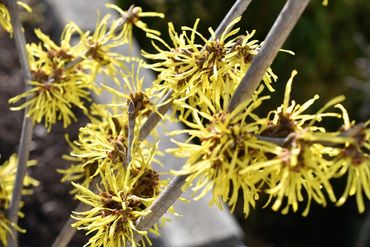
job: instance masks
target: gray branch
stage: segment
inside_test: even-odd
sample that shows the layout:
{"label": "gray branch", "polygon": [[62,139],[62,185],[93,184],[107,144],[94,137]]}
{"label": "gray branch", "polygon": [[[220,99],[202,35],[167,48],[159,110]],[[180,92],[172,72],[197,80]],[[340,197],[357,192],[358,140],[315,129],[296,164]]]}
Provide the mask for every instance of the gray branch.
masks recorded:
{"label": "gray branch", "polygon": [[303,12],[309,1],[310,0],[288,0],[283,9],[280,13],[273,26],[269,32],[264,43],[252,63],[246,74],[229,103],[227,111],[232,112],[238,105],[251,97],[257,88],[264,74],[275,58],[278,52],[294,27]]}
{"label": "gray branch", "polygon": [[[148,209],[148,210],[152,211],[148,215],[140,217],[136,222],[136,227],[138,230],[145,231],[149,230],[163,215],[167,211],[169,207],[173,205],[183,192],[180,188],[185,184],[188,174],[183,176],[178,176],[173,179],[168,186]],[[142,235],[134,231],[134,238],[135,244],[142,239],[143,235]],[[127,240],[126,242],[126,246],[131,247],[131,242]]]}
{"label": "gray branch", "polygon": [[[33,132],[32,117],[27,117],[28,107],[25,108],[18,154],[18,163],[16,176],[12,196],[6,218],[17,225],[19,205],[21,198],[21,194],[23,187],[23,181],[26,173],[30,147]],[[27,83],[33,79],[28,62],[28,55],[25,46],[26,44],[19,16],[18,8],[16,0],[8,0],[8,8],[13,29],[14,38],[23,74],[23,78],[26,91],[31,89],[31,85]],[[13,228],[15,239],[8,233],[8,247],[15,247],[18,245],[17,236],[17,231]],[[27,97],[27,101],[32,98]]]}

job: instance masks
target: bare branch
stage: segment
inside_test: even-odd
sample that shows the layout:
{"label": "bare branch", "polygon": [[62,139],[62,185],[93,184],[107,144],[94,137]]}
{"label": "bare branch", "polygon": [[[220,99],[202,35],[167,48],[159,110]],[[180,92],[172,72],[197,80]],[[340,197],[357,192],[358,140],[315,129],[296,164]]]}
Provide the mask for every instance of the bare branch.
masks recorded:
{"label": "bare branch", "polygon": [[368,243],[369,238],[370,226],[370,212],[368,212],[366,216],[366,217],[363,222],[359,233],[358,236],[355,247],[366,247]]}
{"label": "bare branch", "polygon": [[296,24],[308,3],[310,0],[288,0],[283,9],[280,13],[273,26],[267,36],[265,42],[256,56],[246,74],[229,103],[228,107],[228,111],[231,112],[242,102],[250,98],[257,88],[264,74],[275,58],[279,50]]}
{"label": "bare branch", "polygon": [[[71,226],[72,224],[76,222],[76,220],[70,217],[69,218],[65,224],[57,237],[54,241],[52,247],[66,247],[76,232],[77,230],[76,228]],[[82,202],[79,202],[79,203],[75,209],[75,212],[81,212],[89,210],[91,206]]]}
{"label": "bare branch", "polygon": [[[25,108],[22,129],[18,154],[18,163],[17,170],[12,197],[7,214],[7,218],[12,222],[17,224],[19,205],[21,198],[21,194],[23,187],[23,182],[27,167],[27,162],[29,158],[29,151],[33,132],[32,119],[31,117],[27,117],[28,107]],[[23,74],[23,77],[26,91],[31,89],[31,85],[27,83],[33,79],[28,62],[28,55],[25,46],[26,44],[19,16],[18,8],[16,0],[8,0],[8,8],[13,29],[13,33],[16,46]],[[13,228],[15,239],[8,233],[8,246],[12,247],[18,245],[17,236],[17,232]],[[26,100],[30,100],[29,96]]]}
{"label": "bare branch", "polygon": [[[232,21],[242,15],[246,9],[249,5],[251,1],[252,0],[237,0],[227,14],[218,27],[215,32],[215,35],[216,39],[222,38],[221,37],[222,33],[224,32],[226,28],[230,23]],[[212,40],[212,36],[209,40],[211,41]]]}

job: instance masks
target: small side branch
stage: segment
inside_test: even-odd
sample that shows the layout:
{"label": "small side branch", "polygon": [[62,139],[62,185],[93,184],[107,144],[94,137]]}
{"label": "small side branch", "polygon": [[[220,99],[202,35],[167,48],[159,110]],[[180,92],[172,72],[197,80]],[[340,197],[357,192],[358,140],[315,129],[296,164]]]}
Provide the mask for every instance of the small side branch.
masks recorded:
{"label": "small side branch", "polygon": [[[145,140],[150,133],[156,126],[161,119],[160,114],[159,116],[157,112],[152,112],[149,116],[147,120],[143,125],[140,130],[139,138],[139,142]],[[173,102],[172,100],[167,103],[158,107],[158,112],[163,115],[172,107]],[[161,104],[171,99],[173,92],[171,88],[162,99],[159,103],[160,104]]]}
{"label": "small side branch", "polygon": [[129,121],[128,128],[128,149],[126,157],[125,170],[128,167],[131,161],[132,157],[132,148],[134,136],[135,122],[136,116],[135,103],[134,105],[133,101],[130,101],[128,109],[128,117]]}
{"label": "small side branch", "polygon": [[246,74],[229,103],[227,111],[232,112],[238,105],[251,97],[257,88],[264,74],[275,58],[278,52],[296,24],[307,5],[310,0],[288,0],[283,9],[280,13],[273,26],[267,36],[265,42],[256,56]]}

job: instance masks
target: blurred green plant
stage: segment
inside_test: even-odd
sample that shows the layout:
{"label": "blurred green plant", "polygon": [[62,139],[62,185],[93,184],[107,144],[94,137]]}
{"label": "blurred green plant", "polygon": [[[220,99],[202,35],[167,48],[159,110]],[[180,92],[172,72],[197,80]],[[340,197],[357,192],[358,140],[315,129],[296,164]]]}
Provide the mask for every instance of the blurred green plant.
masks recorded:
{"label": "blurred green plant", "polygon": [[[351,114],[351,118],[359,119],[359,108],[362,103],[363,96],[347,86],[343,78],[349,75],[361,77],[361,73],[353,63],[356,58],[362,55],[361,51],[352,39],[354,32],[361,31],[369,40],[370,34],[370,1],[364,0],[343,0],[329,2],[328,7],[322,7],[322,1],[311,1],[282,48],[297,52],[295,57],[284,53],[278,55],[271,67],[279,77],[278,82],[273,85],[276,91],[272,96],[271,103],[277,105],[281,102],[285,86],[283,82],[289,79],[291,70],[295,69],[299,71],[300,83],[296,87],[304,86],[305,90],[293,90],[292,97],[300,98],[304,101],[308,100],[312,95],[317,93],[321,96],[320,103],[326,102],[337,95],[346,94],[347,98],[345,106]],[[208,27],[216,28],[232,5],[234,1],[210,0],[191,0],[187,1],[173,0],[138,0],[134,2],[148,11],[153,11],[166,14],[164,20],[160,19],[153,20],[150,27],[161,32],[161,38],[168,43],[172,43],[167,33],[168,27],[162,23],[172,22],[176,30],[184,26],[192,26],[197,17],[201,18],[197,29],[201,33],[208,33]],[[264,40],[270,28],[286,1],[277,1],[259,0],[251,2],[246,13],[237,25],[242,30],[252,31],[257,30],[254,39]],[[134,35],[144,50],[150,53],[155,51],[153,47],[145,38],[145,32],[138,30],[134,30]],[[132,4],[126,0],[116,0],[117,5],[126,10]],[[312,112],[319,110],[313,107]],[[266,113],[268,109],[260,109]],[[261,5],[266,7],[261,11]]]}

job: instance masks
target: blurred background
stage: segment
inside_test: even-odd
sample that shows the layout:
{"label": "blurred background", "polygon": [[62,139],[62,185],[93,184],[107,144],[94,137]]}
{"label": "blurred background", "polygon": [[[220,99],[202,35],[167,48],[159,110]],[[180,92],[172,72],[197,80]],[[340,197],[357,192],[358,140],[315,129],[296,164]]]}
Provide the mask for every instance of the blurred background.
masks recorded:
{"label": "blurred background", "polygon": [[[347,99],[343,104],[347,109],[351,118],[359,122],[370,118],[370,49],[366,40],[370,41],[370,0],[330,0],[327,7],[321,6],[321,0],[312,0],[282,48],[296,52],[294,56],[281,52],[270,67],[279,78],[272,86],[277,90],[271,94],[272,98],[258,109],[263,117],[282,103],[284,89],[292,70],[296,69],[298,73],[294,80],[291,98],[302,104],[318,93],[321,98],[309,109],[312,113],[316,111],[324,104],[337,95],[344,94]],[[350,197],[342,207],[336,207],[329,201],[326,209],[312,202],[310,214],[306,217],[300,216],[306,202],[300,205],[299,213],[285,215],[272,211],[270,207],[262,208],[267,198],[261,198],[246,220],[242,211],[242,204],[238,205],[235,214],[245,233],[244,243],[250,247],[286,247],[331,246],[340,247],[355,246],[365,220],[370,214],[370,202],[365,203],[367,210],[362,214],[358,213],[355,198]],[[26,197],[23,211],[28,216],[19,224],[27,227],[29,235],[21,240],[21,246],[38,246],[41,238],[48,246],[64,223],[64,218],[77,204],[68,193],[70,187],[60,184],[55,186],[55,181],[60,179],[60,175],[52,176],[44,171],[46,163],[54,168],[66,168],[68,163],[60,159],[61,155],[68,152],[68,146],[62,146],[65,132],[69,132],[71,139],[75,139],[79,127],[84,125],[88,121],[75,109],[82,123],[73,124],[65,131],[59,123],[54,127],[51,134],[47,134],[42,126],[36,125],[31,158],[38,158],[39,165],[31,171],[38,180],[49,179],[36,189],[36,200]],[[170,45],[167,22],[173,22],[178,33],[183,25],[192,27],[197,17],[201,19],[197,30],[206,37],[210,36],[208,30],[209,26],[215,30],[235,1],[220,0],[116,0],[117,5],[126,10],[133,3],[137,6],[141,6],[144,12],[154,11],[164,13],[166,19],[154,18],[142,19],[147,23],[149,28],[159,30],[163,39]],[[14,45],[8,34],[0,30],[0,141],[1,165],[17,148],[21,125],[22,113],[9,111],[8,99],[22,92],[21,72],[15,55]],[[241,28],[240,32],[256,30],[253,39],[263,41],[286,1],[280,0],[253,0],[236,26]],[[23,21],[27,42],[38,42],[33,33],[34,27],[39,27],[54,40],[58,40],[53,22],[53,10],[38,0],[29,1],[34,10],[32,14],[23,13]],[[148,52],[156,52],[142,30],[134,29],[134,34],[143,49]],[[346,177],[331,181],[338,198],[345,188]],[[336,130],[341,123],[333,119],[325,122],[328,130]],[[86,240],[82,232],[75,236],[74,246],[82,246]],[[55,140],[60,140],[58,144],[54,145]]]}

